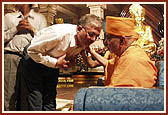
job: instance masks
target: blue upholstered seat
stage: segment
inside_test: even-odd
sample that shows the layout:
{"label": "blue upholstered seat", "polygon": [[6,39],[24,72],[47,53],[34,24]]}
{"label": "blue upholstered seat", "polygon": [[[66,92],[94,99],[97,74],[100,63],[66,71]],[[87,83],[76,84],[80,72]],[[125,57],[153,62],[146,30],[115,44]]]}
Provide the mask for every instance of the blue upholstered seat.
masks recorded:
{"label": "blue upholstered seat", "polygon": [[93,88],[81,88],[77,93],[74,99],[74,111],[163,111],[164,109],[164,90],[162,89],[156,88],[124,88],[100,87],[97,87]]}
{"label": "blue upholstered seat", "polygon": [[158,79],[157,80],[156,87],[164,87],[164,61],[158,61],[156,64],[156,66],[158,70],[158,78],[157,76]]}
{"label": "blue upholstered seat", "polygon": [[[74,98],[74,111],[164,111],[164,101],[167,101],[165,100],[164,99],[164,63],[165,62],[161,61],[156,64],[158,64],[157,67],[159,67],[158,75],[158,79],[156,84],[156,88],[136,88],[116,87],[102,87],[104,86],[99,87],[85,88],[81,88],[77,93]],[[99,82],[101,86],[102,84],[102,78],[100,78],[98,84]]]}

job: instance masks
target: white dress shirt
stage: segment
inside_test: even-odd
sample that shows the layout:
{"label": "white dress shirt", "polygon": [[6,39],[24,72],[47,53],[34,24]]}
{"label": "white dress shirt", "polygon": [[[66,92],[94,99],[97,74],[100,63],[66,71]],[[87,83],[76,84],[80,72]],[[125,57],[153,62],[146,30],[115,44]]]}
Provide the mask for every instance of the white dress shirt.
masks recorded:
{"label": "white dress shirt", "polygon": [[[6,50],[8,51],[17,52],[21,52],[23,51],[23,47],[32,40],[32,35],[31,37],[30,33],[17,35],[16,32],[17,34],[17,28],[16,28],[19,23],[19,21],[21,21],[24,17],[21,12],[16,12],[12,13],[7,13],[4,18],[4,43],[8,43],[7,44],[5,47],[5,52]],[[42,29],[47,26],[47,22],[45,16],[39,13],[35,12],[34,11],[32,8],[31,10],[27,16],[28,16],[28,20],[31,25],[35,30],[36,31],[38,31]]]}
{"label": "white dress shirt", "polygon": [[34,39],[31,41],[31,45],[29,46],[27,50],[28,54],[35,62],[43,64],[48,67],[55,68],[56,68],[55,66],[57,62],[57,59],[65,54],[66,54],[67,57],[65,58],[72,58],[82,50],[82,48],[76,46],[75,36],[77,33],[77,27],[76,25],[68,24],[56,24],[49,27],[45,28],[38,32]]}

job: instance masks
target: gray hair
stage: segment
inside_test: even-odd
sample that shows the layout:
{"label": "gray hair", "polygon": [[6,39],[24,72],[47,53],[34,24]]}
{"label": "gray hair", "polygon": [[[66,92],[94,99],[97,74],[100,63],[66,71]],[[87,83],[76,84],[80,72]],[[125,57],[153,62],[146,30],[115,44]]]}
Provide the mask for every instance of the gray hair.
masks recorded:
{"label": "gray hair", "polygon": [[80,18],[80,19],[78,24],[85,28],[95,26],[93,27],[99,28],[103,28],[102,19],[97,16],[93,14],[87,14],[83,16]]}

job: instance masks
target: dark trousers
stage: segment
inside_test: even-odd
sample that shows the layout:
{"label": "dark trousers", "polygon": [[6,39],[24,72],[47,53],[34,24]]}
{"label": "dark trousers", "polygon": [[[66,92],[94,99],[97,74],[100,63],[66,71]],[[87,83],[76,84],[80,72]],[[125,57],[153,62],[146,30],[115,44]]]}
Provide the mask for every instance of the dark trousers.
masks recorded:
{"label": "dark trousers", "polygon": [[23,77],[25,80],[28,91],[27,99],[28,101],[28,110],[33,111],[49,111],[56,110],[56,93],[57,95],[56,89],[58,81],[59,69],[53,69],[39,63],[34,62],[31,58],[26,59],[24,58],[21,59],[23,67],[18,69],[23,69]]}
{"label": "dark trousers", "polygon": [[16,91],[17,97],[16,95],[17,99],[17,110],[20,111],[28,111],[28,102],[27,98],[28,92],[27,86],[24,78],[23,67],[23,63],[22,59],[21,59],[18,66],[16,77]]}

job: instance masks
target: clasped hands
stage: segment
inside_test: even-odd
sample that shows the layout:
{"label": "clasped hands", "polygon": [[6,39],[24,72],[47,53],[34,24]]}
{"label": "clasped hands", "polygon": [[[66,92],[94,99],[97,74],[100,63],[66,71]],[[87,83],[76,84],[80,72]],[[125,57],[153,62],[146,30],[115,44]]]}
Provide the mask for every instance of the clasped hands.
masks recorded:
{"label": "clasped hands", "polygon": [[18,27],[16,27],[18,32],[16,33],[23,33],[27,31],[28,32],[31,34],[34,34],[35,30],[30,23],[29,24],[28,18],[25,18],[21,20],[17,26]]}
{"label": "clasped hands", "polygon": [[[58,58],[57,57],[57,62],[55,66],[56,67],[65,68],[69,68],[75,65],[75,57],[71,56],[67,56],[65,53],[64,55]],[[91,47],[86,48],[85,50],[81,51],[81,55],[83,56],[85,52],[86,53],[87,52],[85,51],[90,52],[93,50]]]}

